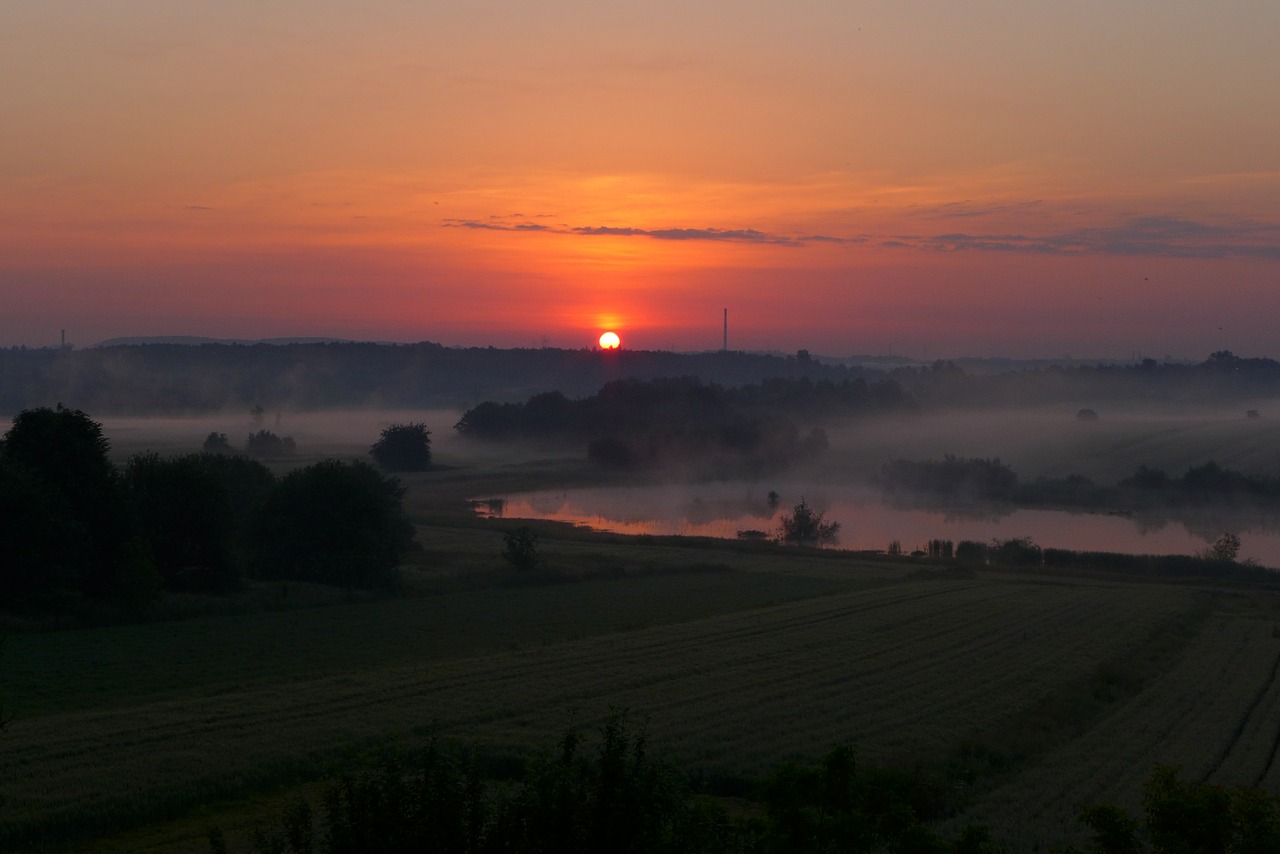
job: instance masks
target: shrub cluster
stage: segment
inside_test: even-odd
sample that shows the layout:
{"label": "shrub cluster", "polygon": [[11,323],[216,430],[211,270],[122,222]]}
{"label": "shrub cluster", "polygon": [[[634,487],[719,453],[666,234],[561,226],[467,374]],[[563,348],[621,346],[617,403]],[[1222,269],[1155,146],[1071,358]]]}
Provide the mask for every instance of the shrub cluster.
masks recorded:
{"label": "shrub cluster", "polygon": [[426,471],[431,465],[430,432],[423,423],[411,422],[402,424],[392,424],[382,430],[379,438],[370,449],[370,454],[381,468],[388,471]]}
{"label": "shrub cluster", "polygon": [[[776,769],[761,787],[751,817],[731,816],[721,803],[698,794],[674,765],[653,758],[644,734],[631,732],[623,715],[613,715],[602,728],[595,756],[584,756],[582,736],[572,730],[561,741],[558,752],[533,763],[515,784],[493,785],[483,780],[475,756],[461,761],[447,756],[434,743],[412,762],[388,761],[370,773],[346,776],[329,785],[318,810],[303,802],[289,809],[275,832],[258,832],[254,844],[259,854],[391,854],[401,852],[529,852],[637,854],[712,854],[852,851],[915,852],[922,854],[997,854],[984,830],[971,826],[951,840],[926,826],[946,810],[947,788],[919,772],[893,772],[859,763],[850,747],[837,748],[815,766],[791,764]],[[226,838],[217,830],[209,836],[215,854],[229,850]]]}
{"label": "shrub cluster", "polygon": [[1280,478],[1255,477],[1222,467],[1212,461],[1188,469],[1181,477],[1172,477],[1162,470],[1139,466],[1133,475],[1108,488],[1080,475],[1054,478],[1041,477],[1032,482],[1020,482],[1015,472],[998,459],[965,458],[946,455],[940,460],[913,461],[895,460],[883,465],[877,480],[885,494],[899,500],[925,499],[952,502],[989,502],[1033,506],[1133,509],[1218,506],[1272,508],[1280,503]]}
{"label": "shrub cluster", "polygon": [[257,460],[223,453],[204,453],[166,459],[153,454],[135,455],[121,471],[111,464],[101,426],[82,412],[61,407],[22,411],[0,444],[0,596],[6,607],[56,606],[81,597],[139,600],[159,590],[221,593],[237,588],[245,577],[301,579],[361,588],[387,584],[413,534],[401,506],[402,487],[367,464],[325,461],[277,478]]}

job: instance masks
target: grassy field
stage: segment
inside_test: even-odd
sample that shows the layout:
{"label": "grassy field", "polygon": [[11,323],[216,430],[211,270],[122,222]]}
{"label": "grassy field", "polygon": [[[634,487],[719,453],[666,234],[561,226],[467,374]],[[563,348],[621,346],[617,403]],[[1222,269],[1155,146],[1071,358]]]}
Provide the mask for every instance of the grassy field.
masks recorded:
{"label": "grassy field", "polygon": [[[916,562],[720,541],[616,537],[540,524],[547,570],[520,576],[499,558],[503,532],[515,522],[474,519],[465,498],[530,485],[579,482],[588,475],[578,463],[549,457],[513,461],[442,457],[439,470],[405,479],[422,549],[404,567],[405,591],[396,597],[347,596],[296,585],[263,586],[236,600],[167,602],[163,620],[60,630],[10,632],[0,658],[0,695],[15,718],[0,740],[0,850],[201,851],[201,835],[213,822],[241,826],[334,769],[436,734],[500,760],[549,746],[571,724],[591,729],[617,707],[647,718],[653,746],[712,781],[745,780],[788,758],[813,758],[844,741],[878,762],[940,766],[957,756],[975,756],[969,813],[1022,850],[1075,834],[1073,805],[1103,798],[1131,805],[1154,762],[1174,762],[1200,780],[1258,783],[1279,792],[1280,610],[1273,594],[1217,591],[1205,586],[969,571]],[[141,435],[117,444],[118,454],[146,443]]]}

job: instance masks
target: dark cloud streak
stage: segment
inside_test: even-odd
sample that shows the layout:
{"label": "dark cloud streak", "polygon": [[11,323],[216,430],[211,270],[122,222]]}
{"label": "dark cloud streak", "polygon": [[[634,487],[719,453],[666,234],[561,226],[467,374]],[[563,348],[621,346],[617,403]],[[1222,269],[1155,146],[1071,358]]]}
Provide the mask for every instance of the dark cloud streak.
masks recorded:
{"label": "dark cloud streak", "polygon": [[[519,218],[493,216],[486,220],[450,219],[443,222],[448,227],[515,232],[538,232],[588,237],[603,236],[644,238],[668,241],[711,241],[798,247],[816,243],[847,245],[872,245],[895,249],[914,249],[935,252],[980,252],[1070,256],[1099,255],[1201,259],[1240,257],[1280,259],[1280,224],[1252,221],[1212,224],[1172,216],[1139,216],[1114,226],[1083,228],[1052,234],[950,232],[934,235],[860,235],[845,237],[816,234],[797,236],[778,235],[753,229],[683,228],[650,229],[620,226],[553,226]],[[982,211],[970,208],[939,214],[948,217],[971,217],[997,211],[993,208]]]}

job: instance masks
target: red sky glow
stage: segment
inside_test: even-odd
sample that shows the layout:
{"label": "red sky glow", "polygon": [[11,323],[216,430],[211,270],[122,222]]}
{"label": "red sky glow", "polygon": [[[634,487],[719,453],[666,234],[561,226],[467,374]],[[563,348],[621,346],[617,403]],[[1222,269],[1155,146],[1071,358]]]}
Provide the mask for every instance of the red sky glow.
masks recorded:
{"label": "red sky glow", "polygon": [[729,308],[731,347],[848,354],[1202,357],[1214,349],[1280,357],[1272,322],[1280,313],[1280,67],[1274,47],[1280,4],[992,3],[711,2],[687,4],[365,2],[176,4],[147,0],[85,5],[72,16],[58,3],[12,0],[0,13],[0,345],[50,346],[63,328],[77,345],[131,335],[327,336],[469,345],[589,347],[604,329],[618,329],[628,348],[718,349],[723,308]]}

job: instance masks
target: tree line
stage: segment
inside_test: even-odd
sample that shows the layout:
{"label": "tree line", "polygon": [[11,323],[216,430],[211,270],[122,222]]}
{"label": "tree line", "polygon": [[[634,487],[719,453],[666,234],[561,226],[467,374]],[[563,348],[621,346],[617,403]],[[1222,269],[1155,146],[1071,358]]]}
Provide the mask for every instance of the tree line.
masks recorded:
{"label": "tree line", "polygon": [[52,399],[74,400],[91,411],[133,414],[214,412],[255,407],[307,409],[354,407],[467,407],[485,399],[520,400],[539,389],[559,389],[570,395],[592,394],[611,379],[692,375],[708,382],[737,385],[774,377],[841,380],[881,376],[877,371],[776,355],[731,352],[683,353],[626,350],[604,353],[588,349],[449,347],[436,343],[392,344],[332,342],[324,343],[260,344],[207,343],[198,345],[155,343],[72,349],[0,348],[0,413],[14,413]]}
{"label": "tree line", "polygon": [[730,388],[686,377],[647,380],[621,379],[606,383],[596,394],[572,400],[560,391],[539,393],[518,404],[487,401],[465,412],[455,428],[464,437],[491,440],[549,440],[584,444],[590,461],[617,468],[651,468],[690,467],[717,472],[761,473],[776,470],[825,449],[827,439],[821,427],[803,431],[792,416],[818,421],[828,417],[875,414],[911,408],[911,399],[893,382],[868,383],[861,379],[838,382],[774,378],[760,383]]}
{"label": "tree line", "polygon": [[1133,474],[1108,487],[1076,473],[1062,478],[1040,477],[1030,482],[1021,482],[1012,468],[998,459],[968,458],[946,455],[940,460],[893,460],[883,466],[876,481],[889,498],[904,500],[923,499],[962,503],[987,502],[1024,506],[1049,506],[1069,508],[1134,510],[1219,507],[1268,509],[1280,505],[1280,479],[1255,476],[1224,468],[1213,461],[1189,468],[1181,476],[1170,476],[1165,471],[1140,465]]}
{"label": "tree line", "polygon": [[277,477],[258,461],[239,455],[203,453],[167,458],[148,453],[134,456],[120,469],[111,463],[101,425],[82,412],[61,406],[20,412],[0,442],[0,599],[7,608],[61,607],[79,598],[142,601],[160,591],[227,593],[251,579],[306,580],[363,589],[391,584],[404,552],[412,545],[413,530],[402,508],[403,486],[368,463],[326,460]]}
{"label": "tree line", "polygon": [[1004,370],[983,372],[948,361],[888,370],[815,358],[803,351],[790,355],[732,352],[682,353],[626,350],[604,353],[587,349],[446,347],[437,343],[387,344],[349,342],[279,344],[128,344],[77,350],[66,348],[0,348],[0,412],[14,413],[52,398],[76,401],[94,411],[135,414],[210,412],[261,406],[307,409],[361,406],[471,406],[483,400],[508,402],[527,398],[535,389],[557,389],[571,396],[593,394],[610,380],[692,376],[704,382],[730,386],[761,385],[772,378],[838,385],[859,380],[878,386],[888,380],[926,407],[1017,405],[1069,402],[1091,406],[1104,401],[1162,400],[1202,403],[1273,399],[1280,394],[1280,363],[1268,358],[1241,358],[1228,351],[1216,351],[1200,364],[1145,361],[1135,364],[1029,366],[1010,361]]}

